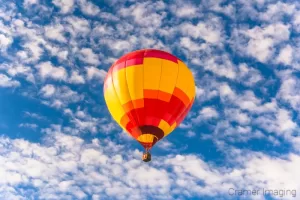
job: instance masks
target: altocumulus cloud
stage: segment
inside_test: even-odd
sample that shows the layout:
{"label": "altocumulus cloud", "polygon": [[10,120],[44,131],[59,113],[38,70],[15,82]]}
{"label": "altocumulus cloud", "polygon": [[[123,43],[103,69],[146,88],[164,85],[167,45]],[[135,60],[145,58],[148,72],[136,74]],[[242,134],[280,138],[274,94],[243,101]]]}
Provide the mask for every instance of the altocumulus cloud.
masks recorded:
{"label": "altocumulus cloud", "polygon": [[[8,1],[0,0],[0,164],[0,199],[194,199],[230,199],[235,198],[228,193],[228,189],[287,189],[300,191],[299,174],[300,157],[299,114],[300,97],[299,88],[299,41],[300,23],[299,12],[300,4],[295,0],[284,2],[280,1],[210,0],[199,3],[195,1],[124,1],[62,0],[45,1],[41,0]],[[191,69],[196,80],[196,100],[191,112],[177,130],[153,149],[153,161],[147,165],[140,161],[141,148],[116,125],[110,116],[103,100],[103,81],[110,65],[124,53],[141,48],[157,48],[171,52],[181,58]],[[250,199],[263,199],[267,197],[251,195],[243,198]],[[296,199],[287,194],[283,199]]]}
{"label": "altocumulus cloud", "polygon": [[[25,199],[37,197],[44,199],[85,199],[89,198],[98,199],[147,199],[147,195],[157,199],[172,199],[172,195],[184,198],[190,196],[210,196],[221,195],[225,198],[229,198],[228,193],[229,188],[241,189],[246,188],[257,188],[280,188],[282,184],[293,189],[300,189],[299,183],[294,177],[300,175],[297,167],[300,161],[300,156],[292,153],[280,158],[273,157],[260,153],[239,150],[232,148],[228,148],[228,155],[236,158],[230,162],[239,167],[222,167],[207,163],[198,156],[191,154],[181,155],[171,154],[167,156],[158,156],[150,166],[142,165],[140,158],[140,151],[134,150],[124,151],[126,147],[112,143],[106,139],[102,140],[97,139],[87,142],[77,136],[69,136],[51,129],[51,133],[46,136],[45,141],[41,144],[32,143],[22,139],[10,139],[2,136],[0,140],[1,152],[0,159],[3,164],[0,169],[1,181],[1,197],[7,199]],[[31,188],[25,191],[24,188]]]}

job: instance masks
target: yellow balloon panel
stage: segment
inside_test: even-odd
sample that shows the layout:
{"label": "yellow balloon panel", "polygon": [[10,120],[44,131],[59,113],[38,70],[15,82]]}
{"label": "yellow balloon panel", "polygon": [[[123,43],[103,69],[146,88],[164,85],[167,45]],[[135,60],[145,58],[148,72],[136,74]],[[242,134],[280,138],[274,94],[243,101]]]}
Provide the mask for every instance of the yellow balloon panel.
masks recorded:
{"label": "yellow balloon panel", "polygon": [[147,143],[149,143],[153,142],[153,141],[156,137],[156,139],[158,138],[153,135],[154,134],[146,134],[148,133],[141,135],[136,139],[140,142]]}
{"label": "yellow balloon panel", "polygon": [[190,100],[191,102],[195,95],[195,85],[193,76],[191,72],[188,68],[182,61],[178,61],[179,70],[178,75],[179,73],[177,81],[176,86],[177,87],[186,93]]}
{"label": "yellow balloon panel", "polygon": [[130,101],[131,99],[130,94],[128,88],[126,76],[126,68],[121,68],[123,69],[116,70],[114,69],[112,74],[113,80],[113,84],[117,95],[119,99],[121,104],[123,105]]}
{"label": "yellow balloon panel", "polygon": [[118,97],[113,85],[111,77],[109,77],[107,81],[112,83],[107,84],[107,87],[104,93],[104,97],[109,111],[116,122],[124,129],[125,129],[120,122],[121,122],[121,119],[125,113]]}
{"label": "yellow balloon panel", "polygon": [[144,89],[153,90],[158,90],[161,76],[162,62],[162,60],[157,58],[144,58]]}
{"label": "yellow balloon panel", "polygon": [[126,68],[126,75],[128,88],[131,98],[131,100],[134,100],[143,99],[144,81],[144,73],[143,65],[135,65]]}
{"label": "yellow balloon panel", "polygon": [[168,60],[162,60],[161,78],[160,79],[159,90],[166,93],[171,94],[173,93],[176,83],[178,75],[178,64]]}

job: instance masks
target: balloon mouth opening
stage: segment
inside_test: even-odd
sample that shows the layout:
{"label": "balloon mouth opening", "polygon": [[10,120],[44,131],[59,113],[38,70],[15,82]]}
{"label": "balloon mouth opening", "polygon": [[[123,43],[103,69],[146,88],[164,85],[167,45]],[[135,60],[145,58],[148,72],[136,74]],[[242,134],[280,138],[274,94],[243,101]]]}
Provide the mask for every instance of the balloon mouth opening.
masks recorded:
{"label": "balloon mouth opening", "polygon": [[158,127],[150,125],[139,126],[140,135],[136,138],[139,143],[143,146],[146,151],[146,152],[150,150],[156,143],[164,137],[164,131]]}

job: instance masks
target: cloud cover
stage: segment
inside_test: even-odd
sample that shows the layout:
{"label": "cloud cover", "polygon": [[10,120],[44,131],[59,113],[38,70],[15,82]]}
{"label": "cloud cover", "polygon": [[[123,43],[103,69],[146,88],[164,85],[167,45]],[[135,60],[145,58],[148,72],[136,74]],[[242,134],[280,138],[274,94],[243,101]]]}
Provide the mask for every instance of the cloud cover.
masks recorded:
{"label": "cloud cover", "polygon": [[[299,49],[299,3],[295,1],[247,1],[243,0],[229,1],[205,1],[200,4],[194,1],[105,1],[101,3],[86,0],[52,1],[28,0],[8,3],[0,0],[0,134],[0,160],[5,165],[0,166],[0,197],[6,199],[179,199],[207,198],[216,199],[234,198],[227,193],[230,188],[241,189],[261,188],[272,189],[294,189],[300,192],[298,176],[300,138],[298,133],[299,123],[299,60],[297,56]],[[154,159],[148,166],[140,162],[141,148],[113,122],[105,106],[102,93],[103,81],[110,65],[124,53],[141,48],[157,48],[168,51],[181,58],[192,69],[197,85],[197,97],[193,108],[181,126],[153,149]],[[245,196],[249,199],[267,199],[268,196]],[[282,199],[296,199],[287,195]]]}

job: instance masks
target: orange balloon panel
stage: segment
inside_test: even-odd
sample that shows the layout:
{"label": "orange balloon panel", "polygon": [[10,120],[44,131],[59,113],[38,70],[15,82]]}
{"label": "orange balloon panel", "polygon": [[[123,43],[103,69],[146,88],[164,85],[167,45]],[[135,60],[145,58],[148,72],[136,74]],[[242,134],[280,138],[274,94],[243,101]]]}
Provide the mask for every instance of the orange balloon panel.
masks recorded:
{"label": "orange balloon panel", "polygon": [[191,72],[183,62],[173,55],[163,51],[151,49],[146,49],[129,53],[123,56],[112,65],[107,74],[104,84],[104,95],[107,106],[112,116],[118,124],[147,149],[151,149],[155,143],[173,131],[183,120],[191,108],[195,97],[195,84],[193,76]]}

